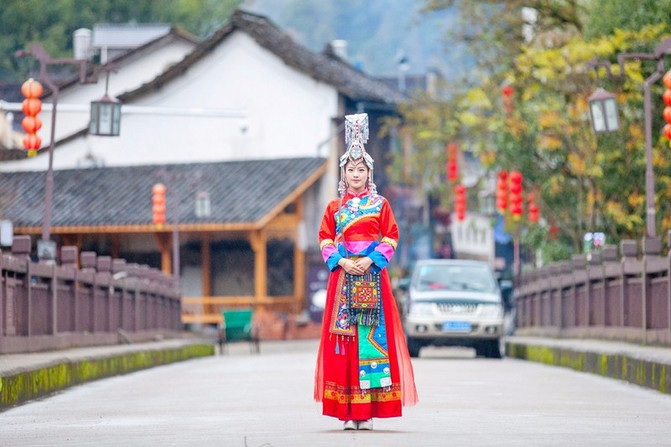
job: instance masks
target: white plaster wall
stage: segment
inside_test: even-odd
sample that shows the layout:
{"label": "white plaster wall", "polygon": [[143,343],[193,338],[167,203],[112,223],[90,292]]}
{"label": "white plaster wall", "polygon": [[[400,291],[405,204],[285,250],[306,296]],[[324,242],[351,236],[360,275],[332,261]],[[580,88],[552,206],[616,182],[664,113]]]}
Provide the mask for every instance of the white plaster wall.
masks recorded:
{"label": "white plaster wall", "polygon": [[457,256],[476,257],[493,263],[495,247],[494,238],[494,232],[490,218],[472,213],[467,213],[464,221],[459,222],[454,213],[452,215],[451,234],[453,246]]}
{"label": "white plaster wall", "polygon": [[[181,40],[175,40],[150,52],[143,53],[141,57],[131,61],[126,61],[116,72],[109,72],[109,80],[108,93],[112,96],[116,97],[126,92],[131,91],[152,80],[172,65],[180,61],[195,48],[195,44]],[[88,107],[91,101],[101,98],[105,94],[106,73],[100,73],[96,84],[78,84],[65,88],[59,93],[57,110],[56,141],[87,127],[89,122],[89,112]],[[43,122],[43,127],[38,133],[43,142],[43,146],[48,146],[50,142],[51,122],[51,111],[45,110],[39,115]],[[87,107],[85,111],[67,111],[69,105],[82,105]],[[51,104],[52,100],[48,98],[44,104]]]}
{"label": "white plaster wall", "polygon": [[[156,92],[138,100],[132,105],[171,108],[206,108],[229,109],[246,113],[245,119],[218,117],[184,116],[157,116],[138,114],[123,114],[120,137],[83,137],[62,145],[55,152],[54,169],[73,168],[88,151],[103,159],[106,166],[144,164],[310,156],[329,156],[330,144],[321,144],[331,139],[331,119],[338,114],[338,94],[334,87],[320,82],[288,66],[275,55],[257,45],[255,41],[244,33],[238,32],[231,36],[178,79],[174,80]],[[47,169],[47,156],[41,155],[32,159],[1,164],[0,171]]]}

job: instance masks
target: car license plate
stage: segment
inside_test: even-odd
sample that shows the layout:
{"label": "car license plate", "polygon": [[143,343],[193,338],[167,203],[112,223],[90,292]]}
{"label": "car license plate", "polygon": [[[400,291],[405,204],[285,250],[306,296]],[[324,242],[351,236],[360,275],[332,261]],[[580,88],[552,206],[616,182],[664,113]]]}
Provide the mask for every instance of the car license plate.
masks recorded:
{"label": "car license plate", "polygon": [[470,322],[464,321],[448,321],[443,323],[443,332],[471,332],[471,326]]}

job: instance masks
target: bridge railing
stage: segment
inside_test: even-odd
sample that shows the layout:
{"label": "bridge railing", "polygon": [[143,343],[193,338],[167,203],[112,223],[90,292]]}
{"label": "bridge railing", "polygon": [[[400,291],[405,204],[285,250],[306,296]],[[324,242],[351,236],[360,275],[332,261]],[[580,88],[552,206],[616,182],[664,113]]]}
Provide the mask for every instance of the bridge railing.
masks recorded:
{"label": "bridge railing", "polygon": [[175,286],[172,278],[155,269],[86,251],[78,255],[77,247],[62,246],[60,264],[52,262],[33,262],[30,258],[30,237],[16,236],[10,253],[0,253],[0,353],[25,352],[81,346],[148,340],[181,330],[181,291]]}
{"label": "bridge railing", "polygon": [[[606,246],[602,251],[584,255],[575,255],[570,261],[553,264],[517,277],[514,295],[516,304],[516,334],[521,335],[613,339],[648,344],[671,345],[671,250],[665,255],[661,255],[661,238],[644,238],[640,245],[634,240],[622,240],[618,251],[618,246]],[[667,238],[671,247],[671,230]]]}

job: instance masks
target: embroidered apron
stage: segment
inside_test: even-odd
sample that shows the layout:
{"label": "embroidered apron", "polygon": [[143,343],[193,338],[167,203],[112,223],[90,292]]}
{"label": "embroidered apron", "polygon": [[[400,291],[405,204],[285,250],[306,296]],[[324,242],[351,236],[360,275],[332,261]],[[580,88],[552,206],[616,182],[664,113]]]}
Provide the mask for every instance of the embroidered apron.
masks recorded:
{"label": "embroidered apron", "polygon": [[330,332],[338,337],[336,341],[336,354],[345,355],[345,345],[350,341],[346,338],[358,335],[358,343],[359,385],[362,390],[391,386],[391,380],[387,340],[382,302],[379,273],[370,273],[360,276],[347,274],[342,268],[338,277],[336,301],[330,323]]}

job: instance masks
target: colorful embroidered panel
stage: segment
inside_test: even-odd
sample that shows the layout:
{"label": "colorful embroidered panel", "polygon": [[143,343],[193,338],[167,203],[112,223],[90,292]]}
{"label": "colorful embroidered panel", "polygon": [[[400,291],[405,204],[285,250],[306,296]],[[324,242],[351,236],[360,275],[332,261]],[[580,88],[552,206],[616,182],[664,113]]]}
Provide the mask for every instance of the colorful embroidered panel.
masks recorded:
{"label": "colorful embroidered panel", "polygon": [[379,325],[368,326],[358,325],[359,370],[360,388],[365,389],[388,387],[391,386],[391,378],[388,351],[388,346],[384,316],[384,312],[381,312],[381,320]]}
{"label": "colorful embroidered panel", "polygon": [[346,229],[359,220],[370,217],[379,217],[384,200],[380,198],[376,200],[372,200],[370,196],[366,196],[358,203],[357,207],[353,206],[352,199],[347,202],[347,206],[343,206],[339,211],[335,213],[336,231],[337,234],[342,234],[343,228]]}
{"label": "colorful embroidered panel", "polygon": [[387,402],[401,400],[401,391],[399,383],[393,384],[389,390],[371,390],[365,391],[360,388],[355,386],[351,387],[340,386],[334,382],[326,381],[324,397],[325,400],[334,400],[341,404],[357,404],[373,402]]}
{"label": "colorful embroidered panel", "polygon": [[338,276],[336,288],[336,302],[333,307],[333,313],[331,316],[330,332],[335,335],[354,336],[355,334],[355,326],[350,324],[349,305],[348,307],[346,273],[342,268],[338,273]]}

